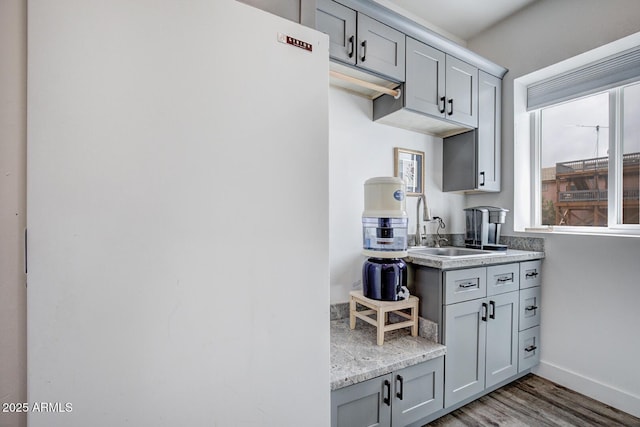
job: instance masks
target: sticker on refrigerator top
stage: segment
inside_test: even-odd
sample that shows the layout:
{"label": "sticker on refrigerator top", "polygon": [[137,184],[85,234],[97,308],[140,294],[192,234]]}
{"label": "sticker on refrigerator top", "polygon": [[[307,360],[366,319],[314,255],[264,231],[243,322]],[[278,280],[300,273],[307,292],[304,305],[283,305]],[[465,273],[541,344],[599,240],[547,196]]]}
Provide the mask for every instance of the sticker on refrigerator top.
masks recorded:
{"label": "sticker on refrigerator top", "polygon": [[288,44],[312,52],[312,44],[292,37],[282,33],[278,33],[278,41],[282,43]]}
{"label": "sticker on refrigerator top", "polygon": [[401,201],[404,199],[405,195],[403,191],[401,190],[396,190],[394,193],[394,198],[399,201]]}

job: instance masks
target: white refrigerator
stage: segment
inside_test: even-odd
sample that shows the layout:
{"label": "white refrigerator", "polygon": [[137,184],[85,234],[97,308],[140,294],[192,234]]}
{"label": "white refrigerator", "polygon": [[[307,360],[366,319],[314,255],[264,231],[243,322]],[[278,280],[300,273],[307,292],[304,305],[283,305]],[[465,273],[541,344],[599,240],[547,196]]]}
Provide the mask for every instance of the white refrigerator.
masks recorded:
{"label": "white refrigerator", "polygon": [[329,424],[328,73],[328,38],[323,34],[232,0],[111,0],[102,3],[83,0],[30,0],[28,4],[28,426],[325,426]]}

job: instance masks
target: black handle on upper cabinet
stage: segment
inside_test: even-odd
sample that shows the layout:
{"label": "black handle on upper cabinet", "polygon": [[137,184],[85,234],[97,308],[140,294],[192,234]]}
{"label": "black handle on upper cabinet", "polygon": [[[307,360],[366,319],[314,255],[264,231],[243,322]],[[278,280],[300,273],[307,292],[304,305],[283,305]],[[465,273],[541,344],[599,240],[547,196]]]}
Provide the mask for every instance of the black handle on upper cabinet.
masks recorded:
{"label": "black handle on upper cabinet", "polygon": [[487,320],[487,316],[488,306],[486,303],[482,303],[483,314],[482,315],[481,319],[486,322]]}
{"label": "black handle on upper cabinet", "polygon": [[350,49],[348,55],[349,58],[352,58],[354,53],[354,36],[352,35],[349,39],[349,41],[348,41]]}
{"label": "black handle on upper cabinet", "polygon": [[446,107],[446,97],[441,97],[440,100],[441,103],[442,101],[442,106],[443,107],[439,108],[440,113],[445,113]]}
{"label": "black handle on upper cabinet", "polygon": [[485,173],[483,170],[481,173],[480,171],[480,175],[482,179],[481,183],[478,185],[483,186],[485,185]]}
{"label": "black handle on upper cabinet", "polygon": [[525,311],[532,311],[538,309],[538,307],[534,305],[529,306],[525,307]]}
{"label": "black handle on upper cabinet", "polygon": [[399,381],[400,387],[399,385],[399,390],[396,394],[396,397],[400,399],[401,400],[403,400],[403,378],[401,375],[397,375],[396,377],[396,381]]}
{"label": "black handle on upper cabinet", "polygon": [[391,390],[390,386],[391,386],[390,382],[387,380],[385,380],[384,383],[384,387],[386,390],[386,397],[383,397],[383,403],[384,403],[388,406],[390,406],[390,396]]}
{"label": "black handle on upper cabinet", "polygon": [[494,301],[490,301],[490,305],[491,309],[489,317],[491,319],[495,319],[495,303]]}
{"label": "black handle on upper cabinet", "polygon": [[366,56],[367,42],[365,39],[361,44],[362,48],[363,46],[363,51],[361,59],[362,63],[363,62],[366,60]]}
{"label": "black handle on upper cabinet", "polygon": [[450,109],[448,113],[446,113],[450,116],[453,115],[453,99],[449,99],[448,102],[450,106]]}

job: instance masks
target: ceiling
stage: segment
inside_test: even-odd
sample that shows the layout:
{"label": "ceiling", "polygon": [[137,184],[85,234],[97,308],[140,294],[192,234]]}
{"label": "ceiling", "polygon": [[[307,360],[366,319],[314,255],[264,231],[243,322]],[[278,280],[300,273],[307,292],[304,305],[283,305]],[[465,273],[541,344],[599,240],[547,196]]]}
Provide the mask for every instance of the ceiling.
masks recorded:
{"label": "ceiling", "polygon": [[432,24],[458,38],[466,41],[503,19],[537,0],[386,0],[386,3],[394,5],[409,12],[427,22]]}

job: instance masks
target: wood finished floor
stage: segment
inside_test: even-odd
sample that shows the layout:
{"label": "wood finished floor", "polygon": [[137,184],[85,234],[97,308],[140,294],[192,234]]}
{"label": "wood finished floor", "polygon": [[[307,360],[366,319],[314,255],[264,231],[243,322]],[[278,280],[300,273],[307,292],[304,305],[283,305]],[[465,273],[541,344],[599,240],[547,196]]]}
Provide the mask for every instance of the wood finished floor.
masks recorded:
{"label": "wood finished floor", "polygon": [[535,375],[530,374],[469,404],[427,425],[443,427],[482,426],[533,426],[627,426],[640,427],[640,419],[599,402]]}

